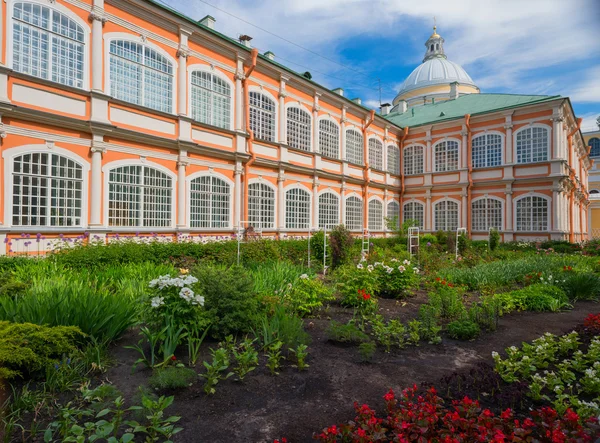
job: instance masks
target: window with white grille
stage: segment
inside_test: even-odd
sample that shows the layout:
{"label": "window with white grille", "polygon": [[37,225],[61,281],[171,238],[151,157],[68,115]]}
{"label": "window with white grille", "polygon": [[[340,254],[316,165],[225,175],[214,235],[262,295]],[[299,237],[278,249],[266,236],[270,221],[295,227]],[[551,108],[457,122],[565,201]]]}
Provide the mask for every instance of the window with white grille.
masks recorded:
{"label": "window with white grille", "polygon": [[259,229],[271,229],[275,228],[275,191],[271,187],[264,183],[251,183],[248,187],[249,200],[248,203],[248,214],[250,225]]}
{"label": "window with white grille", "polygon": [[369,166],[374,169],[383,170],[383,144],[378,139],[372,138],[368,142],[368,146]]}
{"label": "window with white grille", "polygon": [[590,157],[596,157],[600,156],[600,139],[598,138],[591,138],[589,142],[589,146],[591,147],[590,153]]}
{"label": "window with white grille", "polygon": [[502,203],[498,200],[490,198],[482,198],[472,202],[472,231],[489,231],[490,228],[494,228],[498,230],[502,230]]}
{"label": "window with white grille", "polygon": [[166,174],[154,168],[140,165],[126,165],[109,170],[109,187],[108,220],[109,226],[122,227],[170,227],[172,214],[172,179]]}
{"label": "window with white grille", "polygon": [[519,131],[516,136],[517,163],[527,163],[545,161],[548,159],[549,142],[548,129],[541,127],[531,127]]}
{"label": "window with white grille", "polygon": [[80,88],[84,88],[85,46],[85,29],[70,17],[47,6],[34,3],[20,2],[15,4],[13,9],[12,50],[12,68],[16,71],[69,86]]}
{"label": "window with white grille", "polygon": [[287,110],[287,141],[289,146],[306,151],[310,151],[311,147],[311,116],[305,111],[297,107],[289,107]]}
{"label": "window with white grille", "polygon": [[364,155],[363,137],[361,133],[355,130],[350,129],[346,131],[346,160],[351,163],[359,165],[364,165]]}
{"label": "window with white grille", "polygon": [[12,224],[16,226],[65,227],[82,226],[82,204],[83,170],[80,164],[66,157],[51,153],[29,153],[15,157],[13,161],[12,194]]}
{"label": "window with white grille", "polygon": [[330,229],[339,224],[339,200],[338,196],[330,192],[326,192],[319,196],[318,207],[319,228],[323,229],[324,228]]}
{"label": "window with white grille", "polygon": [[310,193],[300,188],[294,188],[286,191],[286,213],[285,211],[286,225],[286,229],[308,230],[310,226]]}
{"label": "window with white grille", "polygon": [[403,221],[413,220],[417,222],[416,226],[422,229],[424,228],[424,205],[421,203],[415,201],[404,203],[403,210]]}
{"label": "window with white grille", "polygon": [[403,161],[404,165],[404,174],[407,175],[422,174],[424,161],[423,160],[423,148],[420,146],[409,146],[404,149],[404,157]]}
{"label": "window with white grille", "polygon": [[459,157],[458,146],[458,142],[450,140],[448,141],[443,141],[436,144],[434,149],[435,153],[435,171],[438,172],[452,171],[458,169],[458,161]]}
{"label": "window with white grille", "polygon": [[473,168],[478,168],[500,166],[502,162],[502,137],[497,134],[484,134],[474,137],[472,140],[472,164]]}
{"label": "window with white grille", "polygon": [[209,72],[201,71],[193,71],[191,74],[191,102],[190,102],[192,118],[202,123],[228,129],[231,127],[231,87],[225,80]]}
{"label": "window with white grille", "polygon": [[371,200],[368,204],[368,229],[372,231],[383,231],[383,205],[381,201],[377,200]]}
{"label": "window with white grille", "polygon": [[339,132],[339,128],[333,121],[325,119],[319,120],[319,146],[320,152],[323,156],[331,158],[339,159],[340,156],[339,151],[340,147]]}
{"label": "window with white grille", "polygon": [[202,176],[193,179],[190,183],[190,227],[195,228],[228,228],[230,224],[230,206],[231,192],[229,184],[220,178],[213,176]]}
{"label": "window with white grille", "polygon": [[388,203],[387,210],[387,215],[388,223],[390,223],[395,227],[393,228],[398,229],[400,225],[400,207],[398,203],[394,201]]}
{"label": "window with white grille", "polygon": [[250,115],[250,128],[253,132],[255,138],[275,142],[275,102],[265,95],[259,92],[250,91],[249,94],[250,107],[249,105]]}
{"label": "window with white grille", "polygon": [[110,45],[110,90],[113,97],[127,102],[144,106],[155,110],[169,113],[173,112],[173,67],[171,62],[161,54],[142,43],[126,40],[111,40]]}
{"label": "window with white grille", "polygon": [[390,144],[387,148],[387,170],[390,174],[399,175],[400,173],[400,164],[399,151],[398,147]]}
{"label": "window with white grille", "polygon": [[544,231],[548,231],[548,200],[544,198],[536,196],[529,196],[519,199],[516,203],[516,227],[517,231],[525,231],[529,232]]}
{"label": "window with white grille", "polygon": [[357,197],[352,196],[346,199],[345,206],[346,217],[345,221],[346,221],[345,225],[349,231],[361,231],[363,228],[363,205],[362,200]]}
{"label": "window with white grille", "polygon": [[435,230],[437,231],[441,230],[446,231],[455,231],[458,227],[458,203],[451,201],[445,200],[439,202],[435,204]]}

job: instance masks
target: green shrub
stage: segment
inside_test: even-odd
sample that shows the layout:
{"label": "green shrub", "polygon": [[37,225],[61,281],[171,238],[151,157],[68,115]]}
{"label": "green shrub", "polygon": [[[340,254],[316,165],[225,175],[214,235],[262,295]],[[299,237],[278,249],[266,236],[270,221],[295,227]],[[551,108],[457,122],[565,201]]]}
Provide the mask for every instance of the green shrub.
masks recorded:
{"label": "green shrub", "polygon": [[448,333],[452,338],[460,340],[470,340],[475,338],[479,335],[480,331],[479,327],[476,323],[472,321],[467,319],[461,320],[456,320],[448,324]]}
{"label": "green shrub", "polygon": [[379,315],[374,315],[369,321],[373,335],[378,344],[384,346],[386,352],[390,352],[391,348],[394,347],[402,348],[406,345],[406,340],[405,336],[407,332],[406,328],[399,320],[393,319],[385,322],[383,316]]}
{"label": "green shrub", "polygon": [[451,320],[461,318],[465,311],[465,308],[462,299],[462,292],[455,288],[440,284],[435,286],[434,291],[428,293],[428,299],[429,305],[433,306],[440,317],[442,318]]}
{"label": "green shrub", "polygon": [[425,304],[420,306],[419,311],[419,320],[421,323],[421,327],[420,334],[422,339],[427,341],[432,344],[437,344],[441,342],[440,331],[441,333],[441,328],[438,324],[439,311],[433,306]]}
{"label": "green shrub", "polygon": [[[312,235],[310,241],[311,252],[311,256],[316,260],[322,264],[324,255],[324,231],[320,230]],[[327,262],[328,266],[331,261],[330,245],[327,252],[329,259]]]}
{"label": "green shrub", "polygon": [[361,343],[358,347],[359,353],[362,362],[367,363],[372,362],[373,358],[376,351],[376,343],[369,341]]}
{"label": "green shrub", "polygon": [[471,245],[471,242],[468,236],[468,233],[464,233],[458,237],[458,254],[462,256],[463,255],[465,254]]}
{"label": "green shrub", "polygon": [[[377,273],[368,271],[374,267],[363,262],[357,265],[349,264],[342,267],[335,273],[336,283],[336,290],[342,297],[341,303],[345,306],[356,307],[366,312],[371,312],[375,310],[376,299],[372,296],[379,291],[379,281]],[[371,296],[368,300],[359,295],[359,291],[364,291]]]}
{"label": "green shrub", "polygon": [[193,274],[198,280],[198,285],[202,290],[204,297],[204,309],[201,314],[205,321],[211,325],[209,335],[219,339],[231,334],[237,334],[249,332],[259,313],[259,302],[253,291],[253,282],[248,272],[242,268],[234,266],[230,267],[205,265],[194,269]]}
{"label": "green shrub", "polygon": [[395,258],[385,263],[375,263],[373,273],[377,276],[378,282],[378,288],[377,295],[382,297],[401,298],[406,295],[408,291],[418,286],[418,269],[408,260],[399,261]]}
{"label": "green shrub", "polygon": [[327,333],[329,340],[344,343],[351,343],[355,344],[369,341],[369,336],[358,328],[354,320],[350,320],[347,324],[342,324],[336,321],[331,321]]}
{"label": "green shrub", "polygon": [[3,271],[5,272],[0,272],[0,297],[7,297],[16,298],[20,296],[24,295],[29,285],[23,282],[19,281],[15,279],[13,273],[8,271]]}
{"label": "green shrub", "polygon": [[500,234],[497,229],[492,229],[489,234],[489,247],[490,251],[495,251],[500,243]]}
{"label": "green shrub", "polygon": [[302,344],[308,344],[310,341],[310,336],[304,329],[304,323],[302,319],[292,313],[288,312],[283,306],[277,306],[273,315],[263,314],[256,323],[256,328],[252,331],[264,349],[267,348],[273,343],[278,341],[282,342],[285,348],[294,348]]}
{"label": "green shrub", "polygon": [[560,285],[571,301],[584,300],[597,300],[600,292],[600,279],[595,273],[583,272],[584,273],[568,271],[563,274],[564,281]]}
{"label": "green shrub", "polygon": [[425,246],[428,244],[426,243],[431,243],[433,245],[438,243],[438,238],[437,236],[432,234],[426,233],[427,234],[422,234],[419,241],[421,246]]}
{"label": "green shrub", "polygon": [[502,309],[502,305],[499,299],[493,296],[487,296],[481,298],[479,302],[472,305],[469,309],[468,313],[469,319],[479,325],[480,327],[489,331],[495,331],[497,328],[499,317]]}
{"label": "green shrub", "polygon": [[0,321],[0,379],[11,379],[18,376],[32,375],[56,363],[62,356],[75,350],[77,342],[84,337],[79,328],[66,326],[49,327],[28,323],[13,323],[5,321]]}
{"label": "green shrub", "polygon": [[291,288],[287,289],[282,295],[282,303],[290,309],[301,316],[309,315],[319,308],[323,306],[323,303],[333,300],[332,290],[316,277],[310,277],[306,274],[302,274],[292,285]]}
{"label": "green shrub", "polygon": [[349,256],[350,250],[354,243],[354,241],[350,233],[344,225],[338,225],[330,231],[329,243],[331,246],[332,268],[336,268],[346,262]]}
{"label": "green shrub", "polygon": [[263,263],[257,264],[249,268],[248,271],[253,281],[253,291],[264,301],[268,301],[269,298],[275,297],[278,302],[279,296],[289,290],[289,285],[296,281],[300,275],[304,274],[311,275],[310,271],[302,266],[285,261],[280,261],[273,263]]}
{"label": "green shrub", "polygon": [[192,369],[179,366],[168,366],[166,367],[155,370],[148,383],[152,388],[160,390],[169,389],[179,389],[188,387],[196,380],[197,376],[196,372]]}
{"label": "green shrub", "polygon": [[502,305],[502,309],[506,312],[516,311],[548,311],[555,312],[570,306],[568,298],[565,293],[561,288],[549,284],[536,283],[521,289],[509,292],[497,294],[496,296]]}

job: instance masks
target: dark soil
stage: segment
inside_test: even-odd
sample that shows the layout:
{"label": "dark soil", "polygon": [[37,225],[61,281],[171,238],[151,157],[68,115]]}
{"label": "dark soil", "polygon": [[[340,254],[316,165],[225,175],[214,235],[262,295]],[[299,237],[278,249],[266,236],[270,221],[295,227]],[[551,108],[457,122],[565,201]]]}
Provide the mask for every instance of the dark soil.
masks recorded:
{"label": "dark soil", "polygon": [[[357,347],[336,345],[328,341],[326,332],[330,318],[344,323],[352,317],[352,311],[334,305],[320,313],[320,318],[307,319],[305,323],[312,338],[308,370],[300,372],[287,363],[278,376],[270,376],[262,359],[261,367],[249,374],[242,383],[231,378],[218,384],[215,395],[208,397],[203,393],[201,378],[189,388],[180,391],[159,393],[175,396],[175,402],[167,414],[181,416],[180,425],[185,429],[174,437],[175,442],[221,442],[234,443],[272,442],[274,438],[287,437],[289,443],[310,442],[313,434],[334,423],[346,422],[354,417],[353,402],[366,403],[380,411],[383,407],[382,397],[391,387],[395,390],[424,382],[437,383],[440,378],[458,370],[468,369],[482,362],[492,363],[491,352],[495,350],[500,352],[509,346],[532,340],[546,332],[563,333],[582,323],[586,315],[599,310],[598,303],[579,302],[572,311],[557,313],[517,313],[501,317],[497,331],[483,334],[474,341],[462,342],[444,338],[440,345],[424,345],[393,351],[388,354],[378,350],[371,364],[360,363]],[[135,397],[138,386],[147,384],[151,371],[140,366],[132,375],[131,368],[138,356],[136,352],[122,347],[139,339],[133,330],[119,342],[113,352],[117,364],[108,371],[107,378],[129,398]],[[405,301],[380,299],[381,313],[389,318],[398,318],[405,321],[415,318],[420,305],[426,301],[426,295],[421,293]],[[207,343],[200,358],[209,359],[208,347],[216,345]]]}

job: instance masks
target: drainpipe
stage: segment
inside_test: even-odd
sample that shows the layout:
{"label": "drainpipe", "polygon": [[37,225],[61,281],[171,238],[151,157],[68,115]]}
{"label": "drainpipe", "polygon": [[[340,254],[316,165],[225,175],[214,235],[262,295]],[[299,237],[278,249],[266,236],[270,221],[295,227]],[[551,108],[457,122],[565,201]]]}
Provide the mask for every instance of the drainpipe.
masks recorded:
{"label": "drainpipe", "polygon": [[570,177],[572,185],[572,188],[570,194],[570,213],[569,218],[570,222],[569,239],[569,243],[574,243],[574,203],[575,183],[575,179],[574,168],[572,167],[573,153],[572,138],[575,133],[581,129],[582,118],[576,119],[577,125],[575,129],[570,133],[568,135],[568,147],[569,151],[568,156],[570,173]]}
{"label": "drainpipe", "polygon": [[251,65],[245,73],[242,82],[242,86],[244,90],[245,128],[249,135],[247,140],[248,152],[251,156],[250,160],[245,163],[244,168],[244,178],[243,176],[244,184],[244,209],[243,213],[244,217],[243,220],[247,221],[249,212],[249,197],[248,192],[249,170],[250,166],[255,162],[256,158],[253,148],[254,134],[250,127],[249,93],[247,82],[257,63],[258,49],[253,48],[251,52]]}
{"label": "drainpipe", "polygon": [[[407,125],[404,129],[404,132],[400,141],[400,156],[399,160],[400,166],[400,172],[401,182],[399,202],[400,208],[400,213],[403,214],[403,196],[405,188],[405,175],[403,171],[403,159],[404,155],[403,154],[404,144],[409,132],[409,128]],[[399,222],[400,224],[400,219]]]}
{"label": "drainpipe", "polygon": [[367,197],[368,193],[368,186],[370,182],[370,179],[368,171],[369,167],[368,154],[368,149],[367,130],[374,121],[375,111],[371,109],[370,114],[370,120],[364,126],[362,131],[363,133],[363,140],[364,144],[363,149],[364,166],[363,173],[364,180],[363,191],[363,231],[367,229],[368,223],[368,219],[367,215],[368,207]]}
{"label": "drainpipe", "polygon": [[468,178],[467,193],[467,230],[469,238],[472,238],[472,232],[471,234],[472,226],[471,203],[472,197],[472,188],[473,184],[472,177],[472,150],[471,135],[470,118],[470,114],[465,114],[465,125],[467,129],[467,174]]}

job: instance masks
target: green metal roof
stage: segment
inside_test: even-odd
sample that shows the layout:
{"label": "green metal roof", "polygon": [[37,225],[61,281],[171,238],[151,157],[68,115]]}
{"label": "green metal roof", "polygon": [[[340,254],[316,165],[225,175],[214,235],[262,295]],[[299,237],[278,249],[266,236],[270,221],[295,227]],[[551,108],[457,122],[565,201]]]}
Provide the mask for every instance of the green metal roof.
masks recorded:
{"label": "green metal roof", "polygon": [[549,96],[547,95],[529,95],[499,94],[480,93],[463,95],[453,100],[444,101],[434,104],[428,104],[411,108],[404,113],[394,112],[384,117],[396,125],[403,127],[413,127],[461,118],[466,114],[474,115],[497,111],[508,108],[523,106],[554,100],[561,97],[560,95]]}

